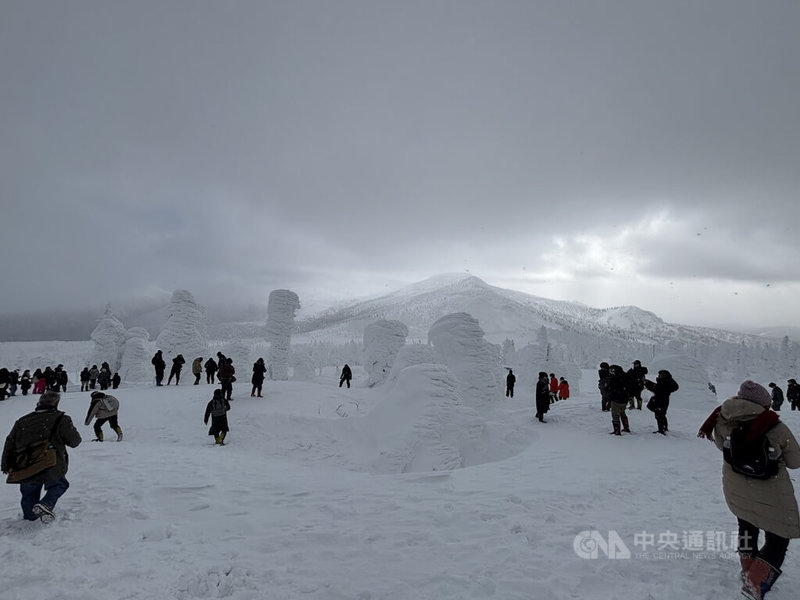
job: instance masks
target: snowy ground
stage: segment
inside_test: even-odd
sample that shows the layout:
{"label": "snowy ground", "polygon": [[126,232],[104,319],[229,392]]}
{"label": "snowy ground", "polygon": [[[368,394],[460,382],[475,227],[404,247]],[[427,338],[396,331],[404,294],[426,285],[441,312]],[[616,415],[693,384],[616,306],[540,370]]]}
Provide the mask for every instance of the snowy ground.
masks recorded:
{"label": "snowy ground", "polygon": [[[58,520],[49,526],[21,521],[18,486],[0,486],[0,596],[3,600],[188,599],[198,598],[348,600],[395,600],[493,598],[613,599],[736,598],[738,563],[728,546],[736,522],[724,504],[720,483],[720,452],[694,434],[714,403],[679,391],[670,410],[670,437],[651,435],[655,422],[649,411],[632,411],[632,436],[610,437],[610,417],[599,410],[593,371],[585,372],[580,388],[586,392],[554,406],[544,425],[533,420],[532,391],[521,376],[516,399],[500,399],[477,413],[486,424],[479,438],[469,438],[464,469],[402,472],[397,455],[431,452],[432,442],[422,432],[432,406],[415,395],[415,388],[363,388],[364,373],[357,371],[353,389],[339,389],[335,373],[310,383],[266,382],[264,399],[249,398],[249,384],[236,383],[227,446],[215,448],[201,419],[212,386],[132,387],[118,390],[124,442],[91,443],[92,429],[83,425],[89,394],[69,391],[60,404],[78,425],[85,442],[71,452],[70,489],[57,506]],[[631,558],[581,558],[575,550],[576,535],[595,529],[606,539],[614,531],[632,554]],[[783,575],[770,596],[773,600],[795,598],[800,585],[797,541],[790,546]],[[36,403],[29,395],[0,403],[0,428],[4,433]],[[375,416],[388,402],[408,404],[408,411],[395,422]],[[800,433],[800,413],[782,412],[782,418]],[[736,390],[734,382],[718,385],[720,399]]]}

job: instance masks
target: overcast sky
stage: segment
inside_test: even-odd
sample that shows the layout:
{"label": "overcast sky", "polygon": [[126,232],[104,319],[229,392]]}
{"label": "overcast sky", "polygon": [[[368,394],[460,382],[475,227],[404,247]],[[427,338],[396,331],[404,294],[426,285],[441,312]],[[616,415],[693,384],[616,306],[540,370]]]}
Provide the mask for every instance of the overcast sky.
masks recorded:
{"label": "overcast sky", "polygon": [[160,290],[189,289],[201,303],[265,300],[272,289],[289,287],[303,296],[348,297],[384,292],[438,273],[468,271],[495,285],[601,307],[633,303],[670,321],[691,324],[742,323],[800,325],[800,5],[796,0],[416,1],[39,1],[0,0],[0,200],[2,204],[2,312],[36,308],[75,307]]}

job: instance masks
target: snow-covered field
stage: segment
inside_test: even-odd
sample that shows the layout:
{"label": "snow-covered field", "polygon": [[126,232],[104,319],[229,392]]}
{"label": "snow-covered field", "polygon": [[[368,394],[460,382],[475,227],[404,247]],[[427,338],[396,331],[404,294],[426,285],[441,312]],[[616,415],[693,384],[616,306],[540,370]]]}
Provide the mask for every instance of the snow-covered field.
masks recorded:
{"label": "snow-covered field", "polygon": [[[91,443],[92,429],[83,425],[90,394],[72,391],[63,395],[60,407],[73,417],[85,441],[70,453],[69,489],[57,507],[58,520],[50,526],[21,520],[18,486],[0,486],[0,596],[3,600],[188,599],[198,598],[352,600],[484,599],[612,599],[737,598],[738,562],[731,548],[735,520],[726,507],[721,493],[721,455],[711,443],[694,437],[700,424],[715,405],[714,397],[675,365],[672,373],[683,388],[672,397],[669,438],[651,434],[655,422],[649,411],[631,411],[632,435],[610,437],[610,416],[600,411],[594,371],[584,371],[577,395],[554,406],[543,425],[533,420],[533,373],[519,372],[516,398],[497,397],[481,405],[463,406],[442,367],[418,364],[381,386],[367,388],[364,370],[356,369],[353,389],[340,388],[333,369],[312,382],[266,382],[263,399],[251,398],[247,375],[235,384],[227,445],[216,448],[201,419],[213,386],[192,386],[189,374],[178,387],[135,386],[117,389],[124,442]],[[800,585],[797,544],[793,543],[771,599],[795,599]],[[0,429],[5,432],[35,405],[35,398],[17,396],[0,404]],[[593,559],[583,556],[599,538],[616,543]],[[739,381],[717,382],[720,400],[736,391]],[[800,413],[784,411],[781,417],[800,434]]]}

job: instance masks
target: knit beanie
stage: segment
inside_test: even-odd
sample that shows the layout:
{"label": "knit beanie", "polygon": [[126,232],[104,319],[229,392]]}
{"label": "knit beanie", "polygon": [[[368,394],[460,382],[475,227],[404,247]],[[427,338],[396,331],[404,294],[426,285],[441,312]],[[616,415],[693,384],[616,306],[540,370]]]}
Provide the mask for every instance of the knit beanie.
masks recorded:
{"label": "knit beanie", "polygon": [[768,391],[761,385],[750,380],[746,380],[741,385],[738,394],[739,398],[753,402],[766,408],[770,408],[772,403],[771,397]]}

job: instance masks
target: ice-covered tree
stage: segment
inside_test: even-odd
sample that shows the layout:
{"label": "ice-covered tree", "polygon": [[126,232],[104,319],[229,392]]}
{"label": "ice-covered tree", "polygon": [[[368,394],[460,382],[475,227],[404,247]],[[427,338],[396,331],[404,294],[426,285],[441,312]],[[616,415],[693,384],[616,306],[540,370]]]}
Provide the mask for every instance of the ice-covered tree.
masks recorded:
{"label": "ice-covered tree", "polygon": [[268,362],[272,369],[272,375],[274,380],[288,380],[289,360],[291,336],[294,328],[294,319],[296,311],[301,307],[298,295],[290,290],[274,290],[269,294],[268,309],[268,315],[266,325],[266,341],[270,343]]}
{"label": "ice-covered tree", "polygon": [[163,329],[156,339],[156,346],[162,350],[166,362],[170,365],[170,359],[180,353],[190,363],[193,358],[200,356],[208,356],[208,348],[205,310],[196,303],[192,294],[185,290],[175,290],[172,296],[169,307],[170,314]]}
{"label": "ice-covered tree", "polygon": [[481,401],[497,398],[503,388],[499,362],[499,349],[487,342],[477,320],[466,312],[448,314],[436,321],[429,330],[428,339],[455,377],[465,398]]}
{"label": "ice-covered tree", "polygon": [[227,358],[233,359],[233,364],[236,371],[236,377],[238,382],[249,382],[252,374],[252,369],[253,363],[257,357],[253,357],[251,353],[251,346],[240,339],[234,339],[225,344],[221,351]]}
{"label": "ice-covered tree", "polygon": [[90,337],[94,342],[94,348],[89,361],[93,364],[101,365],[104,362],[108,362],[112,372],[116,371],[120,368],[123,346],[126,339],[126,331],[124,325],[108,310],[92,332]]}
{"label": "ice-covered tree", "polygon": [[139,327],[134,327],[127,331],[126,340],[123,346],[121,364],[119,371],[122,381],[137,383],[150,382],[153,378],[153,369],[151,365],[152,351],[149,342],[149,334],[146,329]]}
{"label": "ice-covered tree", "polygon": [[408,328],[404,323],[394,320],[381,320],[367,325],[364,330],[364,367],[368,375],[368,386],[373,386],[383,382],[388,375],[399,350],[404,346],[409,332]]}

